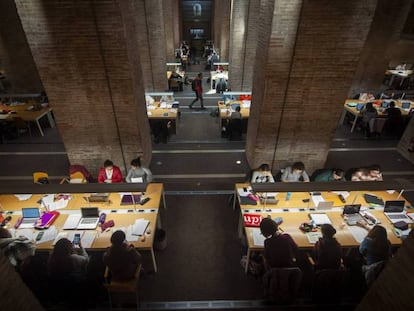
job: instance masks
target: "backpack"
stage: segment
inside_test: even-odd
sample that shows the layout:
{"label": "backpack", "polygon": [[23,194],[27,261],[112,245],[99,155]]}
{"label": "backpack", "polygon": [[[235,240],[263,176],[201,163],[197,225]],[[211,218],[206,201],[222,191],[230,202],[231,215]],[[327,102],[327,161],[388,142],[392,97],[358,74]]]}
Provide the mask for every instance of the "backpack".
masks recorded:
{"label": "backpack", "polygon": [[195,91],[196,91],[196,79],[194,79],[191,84],[192,90]]}

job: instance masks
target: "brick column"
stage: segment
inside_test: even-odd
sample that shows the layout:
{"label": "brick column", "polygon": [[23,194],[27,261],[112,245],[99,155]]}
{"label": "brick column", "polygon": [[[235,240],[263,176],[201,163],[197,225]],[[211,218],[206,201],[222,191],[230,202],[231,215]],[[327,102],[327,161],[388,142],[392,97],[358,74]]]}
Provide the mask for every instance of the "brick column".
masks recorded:
{"label": "brick column", "polygon": [[5,73],[7,83],[11,86],[6,90],[10,93],[39,93],[44,89],[38,73],[28,44],[17,13],[16,6],[13,0],[4,0],[0,2],[0,71]]}
{"label": "brick column", "polygon": [[[356,0],[350,1],[331,0],[309,1],[279,1],[275,7],[270,43],[262,42],[267,51],[265,66],[256,69],[254,80],[252,111],[253,121],[249,120],[249,129],[246,152],[251,166],[256,166],[263,162],[272,163],[273,171],[299,160],[304,162],[309,172],[324,166],[329,147],[341,113],[361,52],[371,24],[376,1],[362,2]],[[264,53],[257,50],[256,62],[260,61]],[[265,72],[264,80],[258,79],[263,68]]]}
{"label": "brick column", "polygon": [[[351,88],[348,94],[351,98],[357,93],[369,91],[377,92],[389,87],[381,84],[384,78],[384,74],[389,64],[393,60],[393,55],[399,54],[399,51],[407,51],[407,49],[399,49],[398,44],[403,27],[409,12],[413,4],[413,0],[397,0],[393,1],[379,0],[374,15],[373,21],[366,41],[360,57],[359,62]],[[370,14],[369,19],[371,19],[373,12],[369,10],[365,9],[366,14]],[[410,59],[412,59],[413,51],[411,51]],[[367,3],[367,8],[373,6]]]}
{"label": "brick column", "polygon": [[177,5],[176,0],[165,0],[163,3],[163,15],[165,34],[166,58],[166,62],[175,62],[175,53],[174,55],[175,48],[178,48],[178,45],[175,44],[176,40],[175,41],[174,25],[179,23],[178,16],[173,15],[177,11],[172,8]]}
{"label": "brick column", "polygon": [[119,6],[116,1],[30,1],[18,0],[16,4],[34,59],[48,95],[70,162],[83,164],[95,175],[105,159],[109,158],[124,171],[132,158],[143,154],[147,162],[150,157],[148,121],[141,122],[145,103],[143,92],[137,98],[135,88],[138,81],[136,70],[132,70],[127,51],[127,40]]}
{"label": "brick column", "polygon": [[220,61],[229,61],[229,48],[230,28],[230,24],[231,0],[223,0],[219,1],[213,2],[212,7],[212,32],[212,36],[214,43],[215,47],[219,48]]}

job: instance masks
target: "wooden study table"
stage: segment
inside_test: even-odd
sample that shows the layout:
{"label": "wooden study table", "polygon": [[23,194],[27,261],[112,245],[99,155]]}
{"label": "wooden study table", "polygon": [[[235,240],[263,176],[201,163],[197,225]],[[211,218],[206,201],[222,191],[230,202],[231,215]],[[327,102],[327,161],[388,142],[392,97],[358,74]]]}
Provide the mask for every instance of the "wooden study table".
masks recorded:
{"label": "wooden study table", "polygon": [[166,122],[171,121],[171,125],[173,130],[173,133],[176,134],[178,129],[179,117],[179,108],[172,108],[172,104],[167,104],[166,107],[161,107],[161,106],[160,102],[155,102],[151,105],[147,105],[147,114],[150,121],[151,123],[151,120],[155,121],[159,120],[168,121]]}
{"label": "wooden study table", "polygon": [[50,127],[55,128],[55,123],[52,116],[52,109],[49,107],[45,107],[39,110],[34,110],[32,104],[27,103],[22,105],[4,105],[0,104],[0,110],[4,110],[11,111],[7,114],[0,114],[0,120],[13,121],[13,117],[18,117],[22,119],[27,122],[34,122],[37,126],[41,135],[44,136],[44,134],[41,126],[39,120],[45,116],[47,116]]}
{"label": "wooden study table", "polygon": [[[310,221],[309,213],[326,213],[337,232],[335,236],[343,248],[352,248],[357,247],[361,244],[356,240],[342,216],[342,212],[344,204],[361,204],[362,207],[369,207],[363,197],[364,193],[372,194],[382,198],[384,202],[388,200],[403,200],[397,191],[391,193],[387,191],[350,191],[346,199],[346,203],[342,203],[337,193],[326,191],[320,192],[325,201],[334,201],[333,209],[323,210],[316,210],[309,192],[291,192],[290,199],[286,202],[286,192],[278,192],[275,198],[280,201],[276,204],[261,204],[259,200],[256,205],[246,205],[240,204],[240,195],[238,190],[250,187],[250,184],[236,184],[235,191],[235,195],[240,206],[239,233],[241,239],[244,230],[248,247],[247,256],[247,261],[245,273],[247,272],[249,259],[253,251],[263,251],[263,245],[255,245],[253,238],[253,231],[259,229],[245,226],[243,216],[245,214],[261,215],[263,218],[270,216],[273,220],[277,217],[282,217],[283,221],[280,227],[284,232],[290,234],[300,249],[312,249],[314,244],[310,243],[306,234],[302,232],[299,228],[302,223]],[[380,221],[380,224],[386,228],[388,237],[392,245],[397,246],[401,245],[402,241],[393,232],[393,226],[383,213],[383,207],[379,207],[374,209],[366,209]],[[359,184],[363,189],[363,183]],[[307,202],[302,201],[309,199]]]}
{"label": "wooden study table", "polygon": [[385,75],[391,75],[390,82],[389,80],[388,86],[392,86],[395,78],[398,77],[402,78],[401,79],[400,86],[402,86],[404,82],[405,79],[410,78],[410,77],[413,73],[413,70],[409,70],[389,69],[390,70],[386,70]]}
{"label": "wooden study table", "polygon": [[242,119],[245,124],[243,126],[246,130],[247,128],[247,122],[250,115],[250,105],[246,105],[243,101],[237,100],[226,100],[226,104],[224,104],[224,101],[218,101],[218,105],[220,120],[219,126],[221,131],[222,127],[227,125],[228,120],[230,120],[232,111],[236,111],[231,106],[235,104],[240,105],[241,109],[240,114],[241,112]]}
{"label": "wooden study table", "polygon": [[[140,236],[137,241],[129,241],[139,250],[151,252],[154,271],[158,271],[153,246],[156,229],[161,227],[159,216],[159,209],[162,205],[166,208],[163,188],[163,184],[157,183],[152,183],[147,185],[145,196],[151,199],[143,205],[138,204],[134,205],[121,205],[121,195],[117,192],[113,192],[109,193],[109,201],[101,203],[95,202],[89,202],[85,199],[90,193],[70,193],[71,198],[68,203],[67,207],[58,210],[60,214],[52,225],[59,232],[66,232],[70,233],[75,231],[90,232],[96,232],[96,236],[91,246],[87,249],[93,251],[103,251],[110,246],[110,238],[113,232],[119,228],[126,228],[130,225],[134,224],[136,220],[141,218],[149,221],[144,242]],[[113,220],[116,225],[103,233],[99,226],[94,230],[62,230],[68,216],[72,214],[80,214],[80,207],[98,207],[100,212],[106,213],[106,221]],[[0,206],[3,211],[3,216],[11,215],[11,229],[15,225],[21,214],[22,207],[38,207],[42,211],[46,210],[38,202],[45,196],[42,194],[34,194],[27,200],[20,201],[14,194],[2,194],[0,197]],[[38,250],[49,251],[53,250],[53,241],[49,241],[35,245]],[[34,229],[29,229],[33,232],[38,232]],[[133,193],[138,195],[138,192]]]}
{"label": "wooden study table", "polygon": [[[353,117],[351,132],[353,132],[357,122],[357,119],[362,116],[361,112],[357,110],[356,104],[366,104],[366,102],[361,100],[353,99],[347,99],[345,102],[343,111],[340,118],[339,124],[343,124],[347,113],[350,113]],[[395,104],[395,107],[400,108],[402,116],[408,116],[410,109],[414,107],[414,103],[407,100],[394,100]],[[383,102],[388,102],[392,101],[388,99],[386,100],[374,100],[374,108],[376,108],[378,114],[377,118],[386,118],[387,114],[385,112],[386,108],[381,108],[380,104]],[[410,102],[410,108],[406,109],[402,109],[402,102]]]}

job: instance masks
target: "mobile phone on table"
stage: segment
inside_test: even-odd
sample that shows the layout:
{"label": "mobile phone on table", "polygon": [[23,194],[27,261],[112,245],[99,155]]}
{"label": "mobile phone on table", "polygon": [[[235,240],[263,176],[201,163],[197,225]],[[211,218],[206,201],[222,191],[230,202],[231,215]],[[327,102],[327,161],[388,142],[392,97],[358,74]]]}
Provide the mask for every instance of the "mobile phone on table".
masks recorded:
{"label": "mobile phone on table", "polygon": [[73,243],[75,247],[79,247],[80,239],[80,233],[79,235],[78,233],[74,235]]}

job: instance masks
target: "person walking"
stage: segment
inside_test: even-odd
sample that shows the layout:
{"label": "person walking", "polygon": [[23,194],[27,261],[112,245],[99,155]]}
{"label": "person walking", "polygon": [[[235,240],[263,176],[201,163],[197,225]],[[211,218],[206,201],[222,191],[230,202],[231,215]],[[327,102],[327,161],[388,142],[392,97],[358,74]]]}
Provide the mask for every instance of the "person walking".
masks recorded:
{"label": "person walking", "polygon": [[201,108],[203,111],[205,108],[203,104],[203,98],[202,96],[203,92],[202,83],[202,79],[203,77],[201,71],[195,78],[192,83],[192,88],[195,93],[196,97],[189,106],[190,109],[192,109],[195,102],[199,100],[200,100]]}

